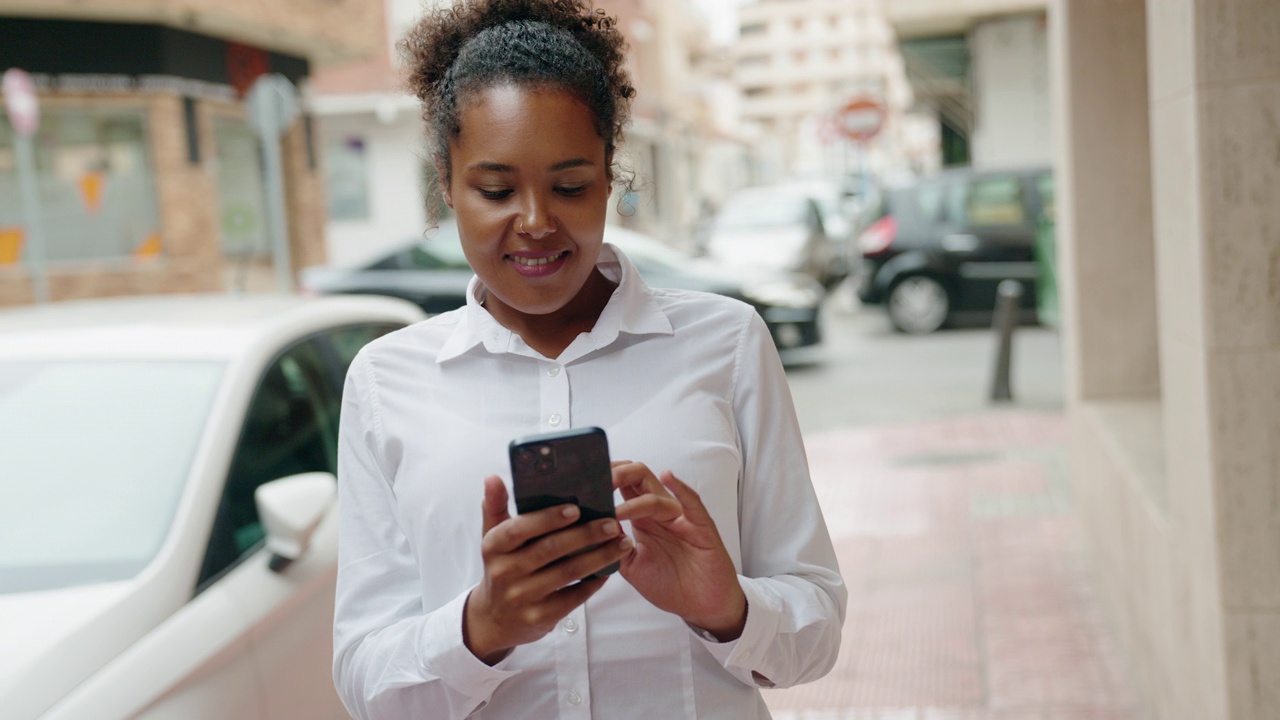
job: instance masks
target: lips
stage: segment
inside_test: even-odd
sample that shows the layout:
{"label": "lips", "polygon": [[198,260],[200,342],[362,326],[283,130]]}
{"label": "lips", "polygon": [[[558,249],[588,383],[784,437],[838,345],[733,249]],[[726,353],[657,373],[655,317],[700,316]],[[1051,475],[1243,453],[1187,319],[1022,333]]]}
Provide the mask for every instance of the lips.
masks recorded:
{"label": "lips", "polygon": [[561,251],[556,253],[532,255],[524,254],[517,255],[511,254],[505,256],[515,270],[522,275],[528,277],[539,277],[553,274],[563,266],[570,255],[570,251]]}

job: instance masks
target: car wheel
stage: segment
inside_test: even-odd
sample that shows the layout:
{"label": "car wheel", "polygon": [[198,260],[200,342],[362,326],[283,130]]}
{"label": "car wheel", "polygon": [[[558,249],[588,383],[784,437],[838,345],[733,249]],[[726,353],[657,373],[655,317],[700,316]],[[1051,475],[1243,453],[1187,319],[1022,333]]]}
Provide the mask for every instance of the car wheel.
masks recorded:
{"label": "car wheel", "polygon": [[902,332],[912,334],[926,334],[938,330],[945,322],[949,313],[950,303],[946,288],[938,281],[930,277],[922,275],[914,275],[898,281],[890,291],[887,304],[889,318],[896,329]]}

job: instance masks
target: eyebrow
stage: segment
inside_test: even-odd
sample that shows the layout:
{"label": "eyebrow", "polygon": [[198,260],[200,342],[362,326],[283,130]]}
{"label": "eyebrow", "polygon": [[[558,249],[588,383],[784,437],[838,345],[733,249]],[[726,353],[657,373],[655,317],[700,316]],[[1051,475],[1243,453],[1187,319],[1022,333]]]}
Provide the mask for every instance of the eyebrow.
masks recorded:
{"label": "eyebrow", "polygon": [[[487,161],[481,161],[470,166],[470,169],[484,171],[504,173],[513,173],[517,170],[512,166],[500,163]],[[572,168],[587,166],[594,166],[594,163],[585,158],[576,158],[557,162],[549,167],[549,171],[555,172]]]}

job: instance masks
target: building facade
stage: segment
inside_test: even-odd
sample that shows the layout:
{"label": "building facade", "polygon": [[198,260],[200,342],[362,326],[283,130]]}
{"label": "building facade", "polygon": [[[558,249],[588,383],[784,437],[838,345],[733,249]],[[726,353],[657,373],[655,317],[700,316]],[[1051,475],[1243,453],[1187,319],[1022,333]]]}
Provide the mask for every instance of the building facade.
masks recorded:
{"label": "building facade", "polygon": [[[703,199],[745,178],[749,167],[747,145],[721,127],[715,113],[716,72],[705,22],[688,4],[670,0],[600,0],[595,4],[616,18],[628,44],[627,65],[638,94],[633,103],[633,119],[620,152],[621,163],[635,173],[634,194],[615,188],[609,221],[652,234],[667,244],[688,245],[703,208]],[[438,203],[435,170],[424,141],[426,129],[417,100],[404,93],[401,62],[394,45],[422,14],[424,5],[416,0],[389,0],[377,10],[382,31],[379,49],[364,61],[319,72],[309,88],[308,105],[316,114],[319,138],[326,151],[329,219],[328,243],[330,262],[339,265],[356,265],[429,231],[427,203]]]}
{"label": "building facade", "polygon": [[905,70],[919,108],[932,112],[936,119],[944,164],[1004,167],[1048,164],[1052,156],[1052,121],[1050,103],[1046,0],[885,0],[885,12],[898,39]]}
{"label": "building facade", "polygon": [[1053,0],[1050,17],[1059,196],[1059,266],[1073,483],[1104,597],[1121,636],[1148,717],[1154,720],[1272,720],[1280,714],[1280,201],[1280,5],[1270,0],[1112,0],[1106,3]]}
{"label": "building facade", "polygon": [[[261,148],[246,115],[245,93],[259,76],[274,72],[304,86],[314,66],[368,53],[375,41],[370,14],[358,0],[293,0],[264,4],[246,0],[0,1],[0,69],[19,68],[30,74],[38,90],[40,124],[32,140],[39,222],[33,226],[22,200],[14,131],[7,118],[0,120],[0,306],[31,302],[41,279],[51,300],[125,294],[270,289],[278,287],[269,238]],[[324,201],[320,159],[308,118],[300,115],[282,136],[282,176],[291,271],[324,259]]]}
{"label": "building facade", "polygon": [[[773,181],[791,175],[833,176],[851,174],[859,169],[883,172],[907,163],[925,167],[934,151],[933,138],[912,124],[905,112],[912,101],[892,32],[878,0],[762,0],[738,7],[738,37],[734,44],[735,81],[742,96],[740,113],[743,124],[753,130],[769,149],[762,175]],[[838,129],[840,109],[855,99],[871,99],[886,108],[887,118],[879,135],[864,148],[845,138]]]}

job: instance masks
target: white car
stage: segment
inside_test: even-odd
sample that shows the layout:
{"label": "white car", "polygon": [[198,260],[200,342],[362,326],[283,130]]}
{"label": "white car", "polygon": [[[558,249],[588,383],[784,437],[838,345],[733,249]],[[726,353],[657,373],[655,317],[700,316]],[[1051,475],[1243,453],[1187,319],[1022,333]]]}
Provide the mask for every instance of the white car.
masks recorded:
{"label": "white car", "polygon": [[348,365],[365,342],[424,318],[419,308],[397,299],[363,296],[319,298],[247,297],[157,297],[65,303],[0,311],[0,716],[8,720],[216,719],[262,720],[347,718],[331,682],[333,596],[336,571],[335,453],[342,381]]}

